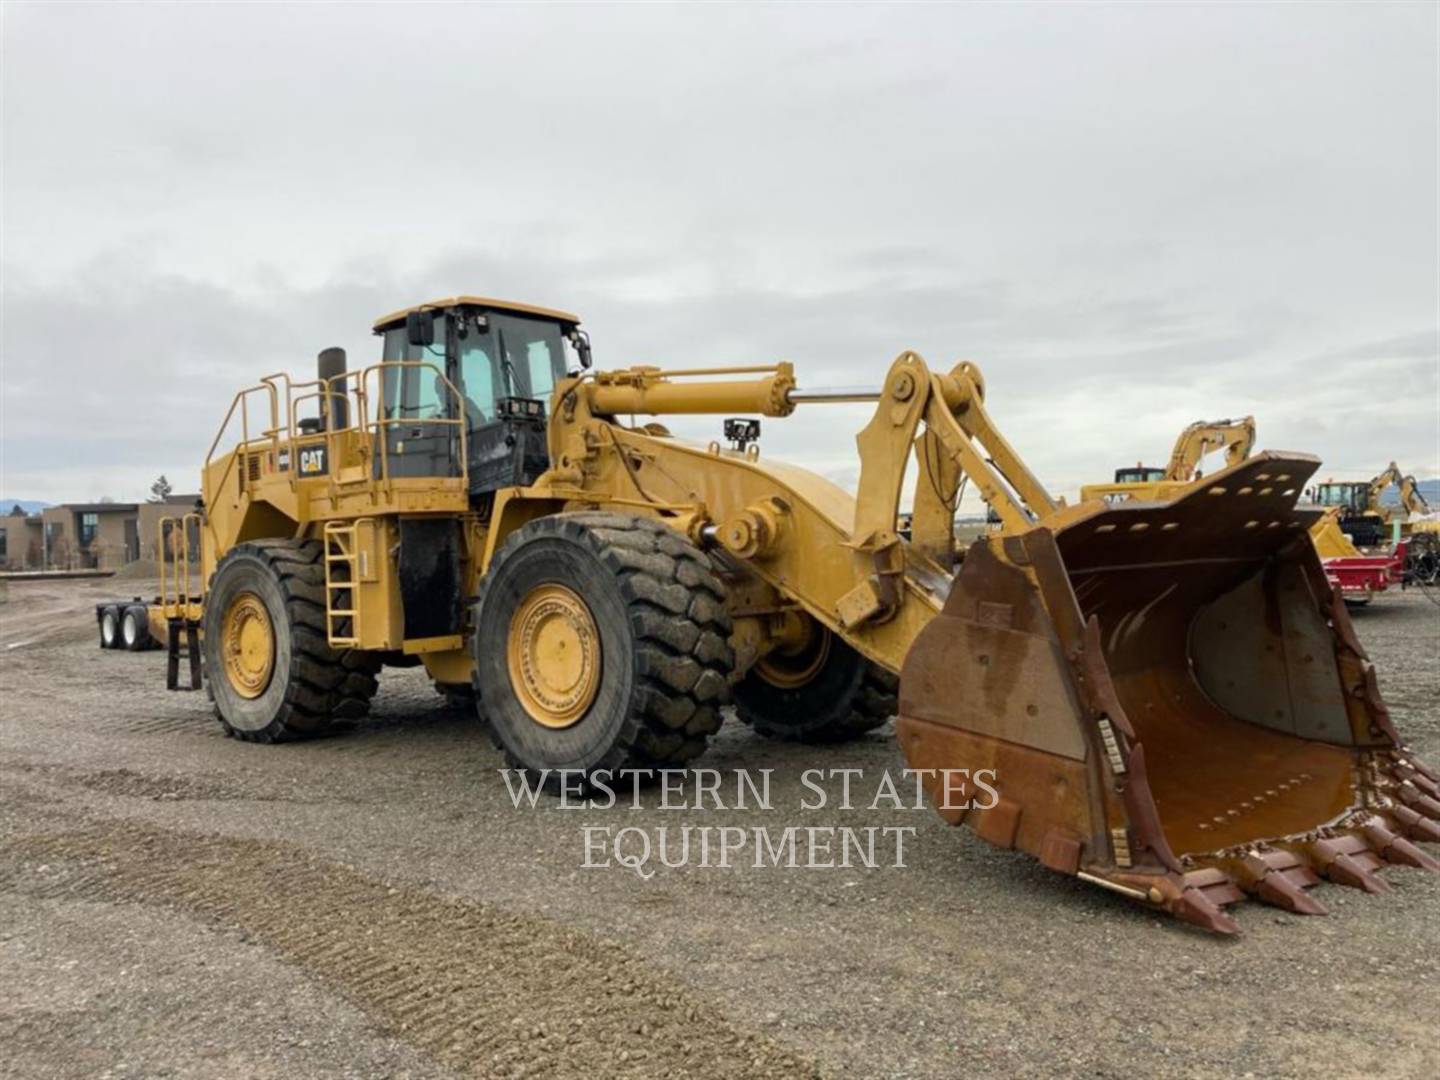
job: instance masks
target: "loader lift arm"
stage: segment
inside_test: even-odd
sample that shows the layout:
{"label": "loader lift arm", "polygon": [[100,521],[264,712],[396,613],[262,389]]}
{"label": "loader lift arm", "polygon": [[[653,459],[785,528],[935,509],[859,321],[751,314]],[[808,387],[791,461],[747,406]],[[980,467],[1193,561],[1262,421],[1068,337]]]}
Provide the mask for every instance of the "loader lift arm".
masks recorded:
{"label": "loader lift arm", "polygon": [[[763,619],[797,611],[874,663],[900,675],[899,739],[908,764],[917,770],[995,769],[1003,791],[988,810],[947,810],[943,791],[930,787],[943,816],[991,841],[1215,931],[1236,929],[1223,907],[1248,894],[1300,913],[1324,910],[1305,891],[1321,877],[1369,888],[1385,860],[1440,868],[1405,838],[1440,839],[1436,779],[1402,749],[1374,690],[1374,678],[1305,534],[1317,515],[1294,505],[1317,459],[1268,452],[1231,464],[1170,498],[1113,506],[1093,501],[1069,508],[1053,499],[1000,433],[984,407],[983,378],[970,363],[939,375],[908,351],[893,361],[857,444],[862,465],[855,498],[808,472],[761,459],[756,444],[743,451],[683,444],[659,426],[620,423],[632,414],[749,412],[781,417],[812,402],[857,398],[799,390],[788,366],[700,373],[639,369],[577,381],[558,390],[551,431],[553,469],[536,486],[573,507],[631,506],[655,515],[723,557],[746,604],[733,609],[737,658],[751,642],[750,663],[769,646]],[[951,520],[960,478],[968,476],[1002,519],[1002,531],[973,545],[955,574]],[[895,532],[905,473],[912,454],[920,468],[909,541]],[[689,382],[701,375],[761,375],[732,381]]]}

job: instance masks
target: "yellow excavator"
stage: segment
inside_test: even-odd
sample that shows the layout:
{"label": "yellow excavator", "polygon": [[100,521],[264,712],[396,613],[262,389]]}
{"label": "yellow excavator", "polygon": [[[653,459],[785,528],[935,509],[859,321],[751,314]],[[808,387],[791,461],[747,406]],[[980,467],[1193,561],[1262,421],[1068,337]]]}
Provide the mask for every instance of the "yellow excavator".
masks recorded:
{"label": "yellow excavator", "polygon": [[1133,467],[1123,467],[1116,470],[1113,483],[1086,485],[1081,492],[1081,500],[1100,499],[1110,502],[1130,500],[1148,500],[1174,497],[1201,477],[1199,465],[1207,455],[1224,450],[1226,464],[1232,466],[1245,460],[1250,454],[1255,442],[1256,428],[1253,415],[1240,418],[1211,421],[1198,421],[1187,426],[1176,440],[1167,466],[1162,469],[1138,464]]}
{"label": "yellow excavator", "polygon": [[[730,702],[738,719],[768,737],[822,743],[856,736],[898,714],[894,735],[946,821],[1150,908],[1223,933],[1239,928],[1225,907],[1247,896],[1307,914],[1325,910],[1308,889],[1322,879],[1378,893],[1388,864],[1440,869],[1416,841],[1440,842],[1440,778],[1404,745],[1379,694],[1375,672],[1325,578],[1306,533],[1317,514],[1295,504],[1319,462],[1306,454],[1266,451],[1222,468],[1169,499],[1067,506],[1049,494],[991,420],[982,374],[972,362],[934,371],[914,352],[901,352],[864,395],[806,386],[789,363],[709,369],[590,369],[590,344],[575,315],[537,306],[462,295],[399,311],[376,322],[382,359],[353,371],[333,348],[308,382],[272,374],[236,396],[203,467],[203,512],[170,523],[177,537],[198,536],[197,575],[181,542],[164,586],[172,685],[185,649],[206,675],[218,720],[233,737],[265,744],[308,736],[366,708],[382,665],[423,664],[440,688],[477,711],[509,763],[541,779],[683,765],[702,752]],[[760,453],[760,422],[860,400],[875,410],[856,440],[861,472],[855,493]],[[957,550],[953,509],[964,477],[1000,516],[1001,530]],[[702,414],[727,418],[710,443],[677,439],[657,417]],[[918,474],[906,536],[897,531],[906,470]],[[976,771],[994,770],[995,799],[966,798]]]}

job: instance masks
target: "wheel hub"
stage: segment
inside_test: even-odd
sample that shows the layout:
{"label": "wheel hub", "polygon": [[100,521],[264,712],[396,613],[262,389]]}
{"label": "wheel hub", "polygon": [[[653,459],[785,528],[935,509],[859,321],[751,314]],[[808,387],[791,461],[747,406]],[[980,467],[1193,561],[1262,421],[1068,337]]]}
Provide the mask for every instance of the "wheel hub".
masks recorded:
{"label": "wheel hub", "polygon": [[546,584],[531,591],[521,602],[511,619],[507,644],[507,663],[511,684],[523,708],[533,720],[545,727],[560,729],[576,724],[593,702],[600,684],[601,656],[598,629],[586,604],[575,592],[559,584]]}
{"label": "wheel hub", "polygon": [[783,614],[781,623],[776,629],[777,645],[756,663],[753,669],[763,680],[780,689],[793,689],[807,684],[822,670],[829,656],[832,637],[827,629],[808,616],[798,612],[788,611]]}
{"label": "wheel hub", "polygon": [[243,698],[252,699],[261,695],[269,685],[274,665],[274,634],[268,610],[256,594],[243,591],[231,601],[222,621],[222,660],[226,676],[232,689]]}

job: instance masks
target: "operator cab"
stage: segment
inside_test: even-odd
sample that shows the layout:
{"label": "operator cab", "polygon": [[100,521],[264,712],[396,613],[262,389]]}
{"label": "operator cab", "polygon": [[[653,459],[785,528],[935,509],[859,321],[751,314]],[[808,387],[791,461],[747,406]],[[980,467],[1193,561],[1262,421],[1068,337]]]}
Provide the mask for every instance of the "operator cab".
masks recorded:
{"label": "operator cab", "polygon": [[1127,483],[1155,483],[1165,480],[1165,470],[1160,468],[1154,468],[1138,465],[1133,467],[1124,467],[1116,469],[1114,482],[1118,484]]}
{"label": "operator cab", "polygon": [[1339,506],[1355,513],[1362,513],[1368,508],[1369,494],[1369,484],[1352,482],[1326,482],[1316,486],[1314,490],[1314,499],[1316,504],[1329,507]]}
{"label": "operator cab", "polygon": [[[474,498],[502,487],[529,484],[548,467],[544,424],[551,394],[561,378],[590,364],[589,343],[575,315],[546,308],[479,297],[463,296],[428,303],[388,315],[374,323],[375,333],[383,339],[383,361],[417,361],[435,365],[385,369],[382,418],[403,422],[386,424],[387,451],[391,476],[453,475],[450,464],[458,454],[460,419],[463,412],[470,494]],[[436,373],[442,370],[461,396],[459,405]]]}

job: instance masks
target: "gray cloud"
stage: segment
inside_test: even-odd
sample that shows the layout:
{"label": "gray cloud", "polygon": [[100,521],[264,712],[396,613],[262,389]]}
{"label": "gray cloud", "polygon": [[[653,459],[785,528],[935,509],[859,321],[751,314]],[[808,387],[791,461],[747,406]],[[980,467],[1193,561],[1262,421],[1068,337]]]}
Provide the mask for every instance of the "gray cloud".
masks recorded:
{"label": "gray cloud", "polygon": [[[570,307],[587,319],[601,363],[719,364],[793,358],[809,385],[874,384],[899,350],[916,347],[937,367],[972,358],[987,371],[991,409],[1032,465],[1061,493],[1138,458],[1161,462],[1178,428],[1195,418],[1256,412],[1263,445],[1317,452],[1338,475],[1366,476],[1392,458],[1423,476],[1438,473],[1436,10],[1418,6],[1092,7],[552,7],[9,5],[4,30],[3,495],[53,498],[137,497],[159,471],[188,487],[233,391],[267,370],[310,371],[316,350],[333,343],[370,356],[369,320],[404,304],[466,290]],[[765,449],[848,479],[863,409],[843,408],[768,424]],[[714,422],[675,425],[708,439]]]}

